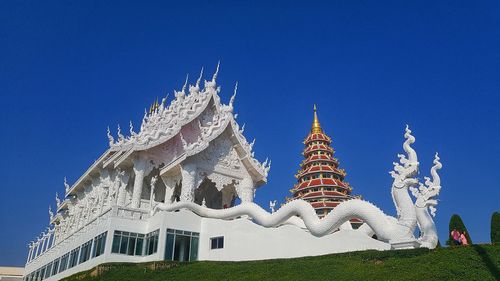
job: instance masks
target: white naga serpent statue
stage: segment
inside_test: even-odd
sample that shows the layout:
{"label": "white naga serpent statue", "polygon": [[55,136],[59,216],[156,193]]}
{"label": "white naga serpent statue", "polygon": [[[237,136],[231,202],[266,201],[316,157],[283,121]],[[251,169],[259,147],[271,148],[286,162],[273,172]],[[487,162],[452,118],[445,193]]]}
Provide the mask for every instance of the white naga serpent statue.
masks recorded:
{"label": "white naga serpent statue", "polygon": [[[415,150],[410,145],[416,141],[407,125],[404,136],[405,140],[403,148],[407,155],[399,154],[399,163],[394,163],[394,170],[389,173],[394,179],[391,191],[398,216],[397,218],[386,215],[383,211],[371,203],[360,199],[352,199],[341,203],[331,212],[323,218],[319,219],[313,207],[307,202],[299,199],[288,202],[274,213],[269,213],[255,203],[245,202],[237,206],[226,209],[211,209],[192,202],[178,202],[170,204],[159,203],[153,210],[152,215],[158,211],[175,211],[181,209],[187,209],[203,217],[218,219],[230,219],[245,216],[252,218],[255,223],[265,227],[276,227],[286,224],[290,224],[305,227],[312,234],[319,237],[330,234],[340,228],[342,224],[354,218],[362,219],[364,223],[357,231],[363,232],[370,236],[375,234],[379,240],[392,244],[411,241],[418,242],[420,247],[435,248],[438,241],[435,225],[431,215],[434,216],[437,203],[436,197],[440,190],[440,179],[436,171],[443,167],[436,152],[434,165],[431,169],[432,181],[425,176],[425,184],[421,184],[416,177],[419,164]],[[414,234],[417,223],[421,234],[419,239],[415,239]],[[407,190],[410,189],[416,198],[415,205]]]}

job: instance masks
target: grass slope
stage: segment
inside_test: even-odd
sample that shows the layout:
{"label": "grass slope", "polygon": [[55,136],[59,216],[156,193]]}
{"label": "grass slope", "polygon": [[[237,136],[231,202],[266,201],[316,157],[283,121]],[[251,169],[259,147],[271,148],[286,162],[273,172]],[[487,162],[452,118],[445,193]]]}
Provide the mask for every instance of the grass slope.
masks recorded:
{"label": "grass slope", "polygon": [[500,280],[500,245],[474,245],[469,247],[440,248],[435,250],[418,249],[412,250],[386,251],[382,252],[374,251],[355,252],[322,256],[301,258],[243,262],[214,262],[204,261],[188,263],[166,263],[170,268],[151,270],[151,264],[108,264],[109,270],[96,277],[91,276],[90,271],[76,274],[63,280],[68,281],[83,281],[106,280],[115,281],[160,280],[304,280],[450,280]]}

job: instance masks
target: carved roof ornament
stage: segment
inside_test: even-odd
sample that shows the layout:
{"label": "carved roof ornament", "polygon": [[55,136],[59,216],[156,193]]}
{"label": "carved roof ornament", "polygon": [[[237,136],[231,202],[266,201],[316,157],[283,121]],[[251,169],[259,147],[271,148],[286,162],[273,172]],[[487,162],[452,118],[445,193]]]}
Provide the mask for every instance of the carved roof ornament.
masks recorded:
{"label": "carved roof ornament", "polygon": [[220,64],[220,60],[219,59],[216,70],[212,78],[212,82],[214,82],[215,84],[216,80],[219,70]]}
{"label": "carved roof ornament", "polygon": [[61,203],[61,201],[57,192],[56,192],[55,197],[55,199],[56,203],[58,209]]}
{"label": "carved roof ornament", "polygon": [[67,193],[69,192],[70,188],[69,184],[67,183],[67,179],[68,178],[64,177],[64,181],[65,191]]}
{"label": "carved roof ornament", "polygon": [[188,84],[189,74],[187,74],[186,77],[186,79],[181,91],[184,93],[186,92],[185,89],[186,91],[187,82]]}
{"label": "carved roof ornament", "polygon": [[132,121],[130,121],[129,125],[130,129],[129,130],[131,137],[132,137],[136,136],[136,132],[135,134],[134,129]]}
{"label": "carved roof ornament", "polygon": [[54,214],[50,205],[48,207],[49,218],[51,222],[52,221],[54,217]]}
{"label": "carved roof ornament", "polygon": [[196,85],[195,87],[199,89],[199,87],[203,74],[204,68],[202,67],[201,69],[199,78],[197,80]]}
{"label": "carved roof ornament", "polygon": [[112,135],[111,134],[109,126],[107,128],[107,135],[109,143],[110,146],[114,144],[114,139]]}

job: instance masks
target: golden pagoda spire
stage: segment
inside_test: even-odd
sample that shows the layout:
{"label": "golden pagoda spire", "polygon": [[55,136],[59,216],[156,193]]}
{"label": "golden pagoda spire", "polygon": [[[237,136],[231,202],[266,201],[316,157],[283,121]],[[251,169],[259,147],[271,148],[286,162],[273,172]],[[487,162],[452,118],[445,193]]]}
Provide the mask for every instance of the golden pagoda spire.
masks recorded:
{"label": "golden pagoda spire", "polygon": [[319,122],[317,114],[317,110],[316,105],[315,103],[313,108],[314,110],[314,118],[311,131],[313,133],[322,133],[322,129]]}

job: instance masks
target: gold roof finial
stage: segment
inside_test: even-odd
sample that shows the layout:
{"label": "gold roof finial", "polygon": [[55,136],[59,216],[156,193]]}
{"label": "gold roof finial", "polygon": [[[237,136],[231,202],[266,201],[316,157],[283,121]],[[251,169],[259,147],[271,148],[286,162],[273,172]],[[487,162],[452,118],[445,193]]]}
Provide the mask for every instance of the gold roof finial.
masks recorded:
{"label": "gold roof finial", "polygon": [[155,101],[152,104],[149,109],[149,113],[150,115],[156,111],[159,107],[158,96]]}
{"label": "gold roof finial", "polygon": [[314,118],[311,131],[313,133],[322,133],[322,130],[318,119],[317,112],[316,104],[315,103],[313,108],[314,110]]}

